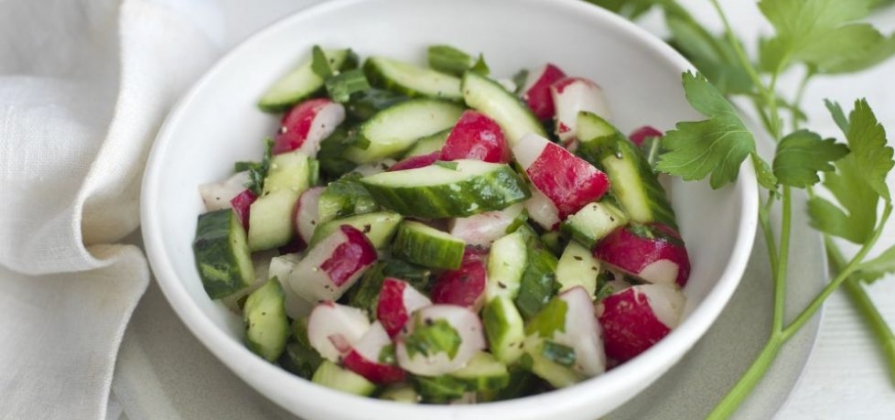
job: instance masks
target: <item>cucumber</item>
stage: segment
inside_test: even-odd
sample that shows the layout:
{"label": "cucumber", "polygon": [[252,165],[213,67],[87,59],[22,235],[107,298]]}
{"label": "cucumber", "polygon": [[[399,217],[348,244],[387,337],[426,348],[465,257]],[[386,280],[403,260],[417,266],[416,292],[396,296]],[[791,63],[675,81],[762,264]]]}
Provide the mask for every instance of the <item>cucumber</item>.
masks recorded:
{"label": "cucumber", "polygon": [[232,209],[228,208],[199,215],[197,223],[195,239],[193,243],[193,249],[197,268],[204,288],[209,297],[213,299],[219,299],[233,294],[244,288],[251,286],[254,280],[254,269],[249,249],[246,240],[246,233],[241,222]]}
{"label": "cucumber", "polygon": [[309,380],[313,377],[314,372],[318,369],[323,360],[319,354],[313,348],[304,346],[303,344],[293,342],[286,345],[285,351],[279,360],[279,364],[288,371],[294,374]]}
{"label": "cucumber", "polygon": [[555,255],[544,246],[530,227],[524,226],[519,230],[526,238],[526,243],[528,258],[528,263],[520,281],[519,293],[513,301],[524,319],[528,320],[538,313],[554,295],[557,287],[555,274],[558,261]]}
{"label": "cucumber", "polygon": [[[322,89],[325,81],[312,70],[312,61],[309,59],[274,83],[264,94],[258,102],[258,106],[261,110],[269,112],[279,112],[284,111],[301,101],[310,97]],[[357,56],[348,49],[333,49],[323,51],[329,60],[332,68],[340,70],[348,70],[357,66]]]}
{"label": "cucumber", "polygon": [[558,262],[556,273],[556,277],[557,281],[560,285],[559,293],[577,286],[582,286],[587,292],[592,300],[594,299],[597,285],[597,279],[601,271],[601,267],[600,263],[593,255],[591,251],[580,244],[573,241],[568,244]]}
{"label": "cucumber", "polygon": [[414,65],[389,58],[379,56],[375,56],[367,59],[364,65],[364,72],[370,82],[376,86],[380,86],[410,96],[421,96],[458,101],[463,99],[460,89],[460,79],[456,77],[430,69]]}
{"label": "cucumber", "polygon": [[552,231],[546,232],[540,235],[540,241],[548,250],[556,256],[561,255],[568,241],[568,239],[558,231]]}
{"label": "cucumber", "polygon": [[407,96],[388,90],[371,88],[364,91],[353,94],[346,107],[348,114],[356,120],[363,121],[367,120],[380,111],[409,99]]}
{"label": "cucumber", "polygon": [[508,91],[498,83],[478,73],[467,71],[463,77],[461,87],[466,104],[495,120],[502,128],[511,147],[525,134],[533,133],[546,138],[548,135],[539,121],[528,107],[519,97]]}
{"label": "cucumber", "polygon": [[498,296],[491,300],[484,306],[482,316],[484,327],[490,350],[497,359],[509,365],[517,361],[523,354],[522,345],[525,338],[523,320],[519,311],[508,296]]}
{"label": "cucumber", "polygon": [[453,372],[448,375],[457,379],[466,386],[467,390],[472,392],[496,390],[506,387],[509,383],[509,374],[506,365],[487,352],[478,352],[471,358],[463,368]]}
{"label": "cucumber", "polygon": [[315,372],[312,378],[312,382],[333,389],[361,396],[370,396],[376,389],[376,385],[363,377],[347,369],[343,368],[328,360],[324,360]]}
{"label": "cucumber", "polygon": [[416,389],[424,401],[430,403],[447,403],[462,397],[467,391],[467,385],[462,380],[447,375],[433,377],[417,376],[413,377]]}
{"label": "cucumber", "polygon": [[462,240],[449,234],[416,221],[405,221],[398,226],[392,249],[393,256],[403,259],[412,263],[434,268],[449,269],[457,269],[461,266],[466,243]]}
{"label": "cucumber", "polygon": [[619,209],[615,206],[605,201],[601,201],[588,204],[576,213],[568,217],[561,225],[561,229],[568,234],[575,240],[587,247],[591,249],[602,239],[616,229],[627,224],[627,216]]}
{"label": "cucumber", "polygon": [[414,388],[408,384],[399,384],[397,385],[393,385],[388,387],[379,394],[378,399],[393,401],[398,403],[417,404],[420,402],[421,398]]}
{"label": "cucumber", "polygon": [[350,161],[359,164],[367,163],[399,155],[413,145],[416,140],[452,127],[459,120],[464,108],[454,103],[431,99],[415,99],[395,105],[377,113],[359,127],[358,140],[344,151],[344,157]]}
{"label": "cucumber", "polygon": [[545,354],[545,345],[549,342],[535,335],[527,337],[523,345],[525,353],[522,358],[522,366],[546,381],[555,388],[561,388],[570,386],[587,379],[570,367],[564,366],[549,359]]}
{"label": "cucumber", "polygon": [[310,241],[309,247],[312,247],[331,234],[341,226],[345,225],[349,225],[359,230],[364,233],[374,247],[378,249],[383,249],[388,246],[400,223],[404,219],[401,215],[390,212],[372,212],[329,221],[318,226],[315,230]]}
{"label": "cucumber", "polygon": [[523,274],[527,265],[527,247],[524,235],[520,232],[514,232],[499,239],[492,243],[489,253],[488,265],[487,269],[486,300],[490,301],[497,297],[503,296],[513,299],[517,296]]}
{"label": "cucumber", "polygon": [[266,177],[261,195],[250,207],[248,241],[249,247],[253,252],[282,246],[288,243],[294,235],[294,223],[293,210],[300,195],[309,188],[311,175],[308,155],[296,150],[292,152],[276,155],[271,158],[270,168]]}
{"label": "cucumber", "polygon": [[357,141],[357,133],[359,129],[357,125],[347,122],[338,126],[329,136],[322,140],[316,158],[319,162],[320,170],[331,178],[337,178],[354,170],[357,165],[343,157],[343,151]]}
{"label": "cucumber", "polygon": [[593,113],[583,111],[579,113],[576,128],[580,145],[575,153],[604,170],[609,178],[612,192],[631,221],[642,223],[658,222],[677,230],[674,212],[657,177],[646,158],[635,145],[605,120]]}
{"label": "cucumber", "polygon": [[349,173],[326,186],[319,198],[318,211],[318,223],[322,223],[339,218],[376,211],[379,207],[360,182],[361,175],[357,173]]}
{"label": "cucumber", "polygon": [[463,217],[488,211],[499,210],[528,198],[531,194],[521,176],[507,165],[471,160],[458,160],[441,165],[432,165],[420,168],[382,173],[362,178],[361,181],[378,204],[404,215],[432,219],[436,218]]}
{"label": "cucumber", "polygon": [[276,278],[272,278],[248,296],[243,311],[244,320],[246,328],[245,343],[250,350],[269,361],[274,361],[284,352],[290,332],[290,328],[284,305],[285,295],[280,283]]}
{"label": "cucumber", "polygon": [[445,143],[448,136],[453,128],[449,128],[421,138],[416,141],[411,148],[407,150],[402,158],[406,158],[430,154],[434,152],[440,151]]}

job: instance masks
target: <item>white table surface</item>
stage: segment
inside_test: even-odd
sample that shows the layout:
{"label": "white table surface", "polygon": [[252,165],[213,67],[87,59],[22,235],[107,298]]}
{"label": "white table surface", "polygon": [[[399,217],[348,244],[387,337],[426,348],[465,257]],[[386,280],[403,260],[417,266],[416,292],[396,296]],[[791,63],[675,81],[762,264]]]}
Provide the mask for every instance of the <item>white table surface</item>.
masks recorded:
{"label": "white table surface", "polygon": [[[827,302],[816,347],[799,384],[792,392],[788,401],[778,414],[778,419],[876,419],[895,418],[895,383],[888,377],[878,346],[843,292],[837,292]],[[861,74],[833,78],[818,78],[810,84],[803,105],[811,120],[809,127],[825,135],[839,135],[838,131],[826,112],[822,100],[828,98],[839,101],[848,110],[856,97],[866,97],[884,126],[889,129],[891,144],[895,144],[895,84],[891,81],[895,71],[895,59]],[[225,45],[232,46],[265,24],[316,2],[316,0],[257,0],[250,2],[239,0],[223,0],[225,19],[224,33]],[[768,29],[752,0],[728,0],[723,2],[738,33],[745,39],[755,39],[758,33],[767,33]],[[867,288],[890,324],[895,325],[895,276],[888,276]],[[702,22],[717,21],[707,0],[683,0]],[[887,34],[895,31],[895,7],[875,13],[872,21]],[[895,244],[895,223],[890,223],[876,252]],[[657,19],[648,19],[642,24],[650,30],[662,34]],[[780,85],[783,90],[791,91],[797,78],[785,77]],[[887,183],[895,188],[895,176],[890,176]],[[799,247],[799,238],[795,238],[792,246]]]}

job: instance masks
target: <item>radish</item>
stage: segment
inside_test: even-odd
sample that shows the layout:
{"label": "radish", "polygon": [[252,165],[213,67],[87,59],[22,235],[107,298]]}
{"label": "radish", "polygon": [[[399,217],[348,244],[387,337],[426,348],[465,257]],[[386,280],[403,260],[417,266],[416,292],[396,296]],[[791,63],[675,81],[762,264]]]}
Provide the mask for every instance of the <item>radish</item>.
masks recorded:
{"label": "radish", "polygon": [[245,189],[230,200],[230,204],[240,221],[246,231],[249,229],[249,225],[250,205],[256,201],[257,197],[251,190]]}
{"label": "radish", "polygon": [[327,300],[336,300],[357,281],[364,271],[374,264],[377,258],[377,254],[374,247],[362,232],[349,225],[343,225],[309,250],[303,260],[299,262],[288,282],[299,295],[312,302]]}
{"label": "radish", "polygon": [[297,236],[300,237],[305,244],[309,244],[313,235],[313,233],[319,221],[319,198],[325,187],[315,187],[307,190],[301,194],[294,211],[294,215]]}
{"label": "radish", "polygon": [[431,294],[432,302],[438,304],[448,304],[466,307],[478,312],[484,302],[485,291],[487,283],[487,267],[484,256],[472,250],[467,248],[459,269],[446,271],[439,275],[432,287]]}
{"label": "radish", "polygon": [[390,338],[396,336],[406,324],[413,312],[423,307],[431,305],[430,299],[418,291],[405,281],[393,278],[386,277],[383,282],[378,299],[376,315]]}
{"label": "radish", "polygon": [[557,230],[561,221],[559,215],[559,211],[552,201],[542,193],[533,187],[531,190],[531,197],[523,203],[524,206],[530,218],[547,231]]}
{"label": "radish", "polygon": [[606,354],[621,363],[638,355],[666,336],[679,322],[686,298],[675,288],[659,284],[655,285],[637,285],[613,294],[602,301],[603,309],[598,319],[603,327]]}
{"label": "radish", "polygon": [[586,161],[574,155],[560,146],[538,135],[530,133],[521,137],[513,149],[517,161],[524,169],[534,187],[551,200],[558,210],[560,219],[564,219],[569,215],[574,214],[588,203],[599,200],[609,188],[609,179],[605,174]]}
{"label": "radish", "polygon": [[677,232],[663,225],[655,223],[650,225],[629,225],[615,230],[597,244],[594,250],[594,256],[628,274],[633,275],[650,283],[684,286],[689,276],[690,264],[687,251]]}
{"label": "radish", "polygon": [[510,150],[508,144],[500,127],[494,120],[474,110],[466,110],[462,115],[449,134],[441,151],[440,159],[447,161],[462,159],[473,159],[496,163],[508,163],[510,159]]}
{"label": "radish", "polygon": [[412,169],[428,166],[439,160],[441,153],[440,151],[436,151],[429,154],[414,156],[399,161],[390,167],[387,171],[394,171]]}
{"label": "radish", "polygon": [[245,190],[245,186],[249,180],[249,176],[247,171],[242,171],[235,174],[223,181],[212,183],[203,184],[199,186],[199,191],[207,212],[224,209],[231,207],[231,201]]}
{"label": "radish", "polygon": [[485,248],[489,248],[494,241],[506,235],[508,228],[517,222],[524,222],[522,213],[524,209],[524,205],[519,202],[502,210],[482,213],[469,217],[452,219],[449,232],[453,236],[462,239],[469,245]]}
{"label": "radish", "polygon": [[353,346],[365,335],[370,328],[370,323],[364,311],[350,306],[337,304],[331,301],[324,301],[315,306],[309,315],[308,324],[308,339],[312,347],[325,359],[336,362],[351,351]]}
{"label": "radish", "polygon": [[564,329],[554,333],[553,339],[556,343],[565,345],[572,348],[575,353],[575,361],[573,368],[577,371],[589,377],[595,376],[604,372],[606,368],[606,355],[604,351],[601,327],[596,318],[592,301],[587,291],[582,286],[576,286],[559,294],[558,298],[564,301],[567,306]]}
{"label": "radish", "polygon": [[567,77],[553,83],[550,88],[556,112],[556,133],[564,144],[569,144],[576,136],[576,128],[579,111],[590,111],[607,120],[611,119],[611,115],[602,91],[599,85],[589,79],[578,77]]}
{"label": "radish", "polygon": [[345,367],[373,382],[379,384],[388,384],[403,381],[406,377],[405,371],[395,365],[395,360],[383,361],[381,356],[392,342],[381,322],[374,322],[364,335],[355,344],[350,351],[344,358],[343,363]]}
{"label": "radish", "polygon": [[276,277],[281,284],[285,297],[285,308],[287,315],[291,318],[296,319],[309,314],[313,307],[312,303],[298,295],[290,284],[289,279],[295,271],[296,267],[301,260],[301,255],[297,253],[288,253],[271,258],[270,260],[267,278],[271,278]]}
{"label": "radish", "polygon": [[333,132],[338,125],[345,119],[345,110],[343,106],[326,98],[311,99],[298,104],[286,113],[281,120],[281,125],[272,150],[272,154],[280,154],[299,149],[310,157],[315,157],[319,149],[320,143]]}
{"label": "radish", "polygon": [[555,65],[547,63],[537,71],[529,74],[525,85],[523,88],[523,99],[539,120],[544,121],[554,116],[555,111],[553,99],[550,87],[555,82],[566,77],[565,73]]}
{"label": "radish", "polygon": [[437,376],[453,372],[463,367],[477,352],[485,349],[486,345],[482,324],[477,314],[470,309],[454,305],[435,304],[421,309],[414,313],[407,332],[396,337],[396,355],[399,365],[409,372],[424,376]]}
{"label": "radish", "polygon": [[635,130],[629,135],[629,139],[638,146],[641,146],[644,141],[648,138],[655,137],[662,137],[664,133],[651,126],[647,125],[639,128]]}

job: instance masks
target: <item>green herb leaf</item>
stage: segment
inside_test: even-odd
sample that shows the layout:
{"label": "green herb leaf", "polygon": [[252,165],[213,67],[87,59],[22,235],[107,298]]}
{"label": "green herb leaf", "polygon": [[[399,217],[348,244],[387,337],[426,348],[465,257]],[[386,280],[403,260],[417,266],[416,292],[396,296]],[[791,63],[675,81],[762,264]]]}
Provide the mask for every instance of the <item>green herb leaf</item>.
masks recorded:
{"label": "green herb leaf", "polygon": [[323,50],[316,44],[312,49],[312,59],[311,68],[314,73],[325,80],[334,74],[334,71],[330,63]]}
{"label": "green herb leaf", "polygon": [[849,116],[849,129],[846,135],[851,152],[866,181],[872,189],[886,201],[891,201],[890,193],[885,181],[887,173],[895,166],[893,159],[893,149],[887,145],[886,134],[884,129],[878,121],[866,100],[862,99],[855,102],[855,107]]}
{"label": "green herb leaf", "polygon": [[458,76],[460,76],[474,65],[473,58],[468,54],[458,49],[448,45],[432,45],[427,49],[429,66],[434,70]]}
{"label": "green herb leaf", "polygon": [[265,145],[265,151],[260,162],[250,162],[244,161],[236,162],[234,166],[234,171],[239,172],[248,171],[249,182],[244,186],[255,194],[260,196],[263,188],[264,180],[269,170],[274,140],[270,138],[264,139]]}
{"label": "green herb leaf", "polygon": [[522,89],[524,88],[528,77],[528,73],[529,73],[527,69],[520,69],[517,73],[513,75],[512,80],[516,88],[514,93],[518,95],[522,93]]}
{"label": "green herb leaf", "polygon": [[428,357],[441,352],[446,353],[451,360],[457,355],[462,340],[458,332],[444,319],[432,320],[423,320],[417,319],[413,332],[405,337],[404,341],[408,354],[411,358],[418,354]]}
{"label": "green herb leaf", "polygon": [[483,54],[480,53],[474,65],[469,70],[473,72],[487,77],[490,74],[490,70],[486,62],[485,62]]}
{"label": "green herb leaf", "polygon": [[551,338],[556,331],[562,332],[565,331],[566,316],[568,308],[568,304],[562,299],[555,297],[548,302],[530,321],[525,330],[527,335],[537,334],[541,338]]}
{"label": "green herb leaf", "polygon": [[843,111],[840,105],[836,102],[831,101],[828,99],[824,99],[825,105],[831,114],[834,121],[843,133],[847,133],[849,129],[849,125],[848,120]]}
{"label": "green herb leaf", "polygon": [[763,187],[771,191],[776,191],[777,187],[777,178],[766,161],[759,157],[757,153],[754,152],[750,155],[756,172],[758,182]]}
{"label": "green herb leaf", "polygon": [[344,103],[350,99],[351,94],[365,91],[371,88],[371,87],[365,75],[361,69],[353,69],[327,78],[325,82],[326,89],[329,95],[335,102]]}
{"label": "green herb leaf", "polygon": [[834,139],[822,139],[818,134],[805,130],[799,130],[784,137],[778,144],[773,164],[773,171],[779,183],[795,187],[802,188],[815,184],[820,181],[818,171],[829,172],[835,169],[831,162],[838,160],[848,154],[849,150],[844,144],[837,144]]}
{"label": "green herb leaf", "polygon": [[687,72],[683,76],[683,83],[688,102],[709,119],[696,122],[682,122],[677,124],[675,129],[667,132],[663,142],[668,151],[660,157],[657,167],[660,171],[679,176],[686,180],[699,180],[711,173],[710,185],[714,188],[719,188],[734,181],[738,174],[740,165],[746,157],[755,152],[755,144],[753,136],[746,128],[730,103],[704,77]]}
{"label": "green herb leaf", "polygon": [[541,354],[547,359],[562,366],[569,367],[573,366],[576,360],[576,355],[574,349],[568,346],[551,341],[548,340],[543,343]]}
{"label": "green herb leaf", "polygon": [[892,246],[873,259],[859,264],[854,275],[864,282],[872,282],[877,280],[888,274],[895,273],[895,246]]}
{"label": "green herb leaf", "polygon": [[387,345],[383,346],[378,356],[378,362],[382,364],[394,365],[396,362],[395,348],[394,343],[390,343]]}
{"label": "green herb leaf", "polygon": [[733,47],[727,40],[712,35],[690,17],[686,18],[666,11],[666,24],[672,36],[672,45],[688,58],[707,79],[724,95],[753,92],[754,85],[745,68],[740,65]]}
{"label": "green herb leaf", "polygon": [[458,162],[452,161],[439,161],[441,160],[434,162],[434,165],[442,167],[451,170],[457,170],[458,164]]}

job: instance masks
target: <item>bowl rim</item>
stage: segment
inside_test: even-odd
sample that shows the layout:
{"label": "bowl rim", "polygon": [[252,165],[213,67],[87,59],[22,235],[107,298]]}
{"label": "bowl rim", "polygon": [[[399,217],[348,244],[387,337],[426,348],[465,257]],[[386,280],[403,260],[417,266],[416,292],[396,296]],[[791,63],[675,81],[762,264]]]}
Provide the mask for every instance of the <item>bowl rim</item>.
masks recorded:
{"label": "bowl rim", "polygon": [[[260,372],[272,383],[287,382],[288,388],[302,393],[301,401],[321,400],[332,406],[348,405],[354,411],[376,410],[379,415],[416,416],[448,412],[456,416],[493,416],[513,410],[541,410],[548,405],[559,411],[573,409],[588,403],[590,393],[596,391],[606,382],[627,382],[628,387],[643,389],[638,383],[650,382],[666,371],[652,372],[642,367],[664,363],[665,351],[675,348],[683,350],[668,367],[675,365],[710,327],[731,298],[741,279],[750,256],[758,222],[758,186],[752,162],[743,162],[737,182],[730,186],[743,203],[735,242],[725,268],[718,281],[681,324],[669,335],[638,357],[603,374],[570,387],[517,399],[473,405],[407,405],[344,393],[316,385],[256,356],[242,344],[225,333],[206,316],[185,288],[162,244],[162,225],[157,212],[150,208],[161,190],[160,179],[164,169],[163,158],[190,103],[206,89],[214,75],[230,65],[242,50],[248,49],[268,36],[305,19],[372,1],[387,2],[391,0],[335,0],[325,2],[300,10],[264,27],[243,40],[212,65],[173,106],[159,130],[148,158],[142,182],[140,217],[145,249],[154,275],[164,295],[179,318],[216,358],[259,392],[281,405],[286,405],[262,389],[252,378]],[[607,25],[608,30],[635,41],[658,59],[665,61],[682,72],[695,69],[688,61],[663,41],[635,24],[604,9],[576,0],[511,0],[535,4],[539,7],[564,9],[586,15],[597,24]],[[240,365],[230,362],[233,357],[240,358]]]}

